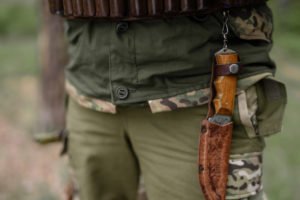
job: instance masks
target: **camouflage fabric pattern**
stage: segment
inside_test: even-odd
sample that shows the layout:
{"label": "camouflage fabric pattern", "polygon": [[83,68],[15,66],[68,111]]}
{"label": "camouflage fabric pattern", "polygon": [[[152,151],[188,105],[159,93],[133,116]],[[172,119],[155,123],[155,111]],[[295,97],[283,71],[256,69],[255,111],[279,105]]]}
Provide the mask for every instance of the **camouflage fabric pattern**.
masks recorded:
{"label": "camouflage fabric pattern", "polygon": [[272,38],[273,24],[272,14],[268,7],[266,7],[260,6],[262,7],[254,8],[245,8],[236,10],[232,10],[232,12],[230,12],[230,20],[231,26],[234,32],[239,38],[249,40],[264,40],[268,42],[271,42]]}
{"label": "camouflage fabric pattern", "polygon": [[247,77],[239,80],[238,79],[237,94],[239,94],[239,92],[243,90],[247,90],[248,88],[252,86],[256,83],[263,79],[268,77],[272,77],[273,76],[272,73],[268,72],[264,72],[266,73],[261,73],[254,76]]}
{"label": "camouflage fabric pattern", "polygon": [[115,114],[116,112],[116,106],[109,102],[98,99],[87,97],[80,94],[79,93],[75,87],[68,82],[66,82],[66,89],[69,95],[74,99],[75,99],[78,104],[86,108],[87,108],[98,111],[103,112]]}
{"label": "camouflage fabric pattern", "polygon": [[[182,94],[177,95],[172,97],[156,99],[148,101],[152,113],[156,113],[177,110],[175,109],[181,108],[185,108],[204,105],[208,103],[210,92],[208,87],[204,89],[196,90]],[[102,112],[110,113],[114,114],[118,112],[117,111],[116,105],[104,100],[87,97],[83,95],[79,94],[75,87],[68,82],[66,82],[66,89],[69,95],[80,105],[86,108]],[[238,85],[237,94],[241,93],[241,91],[246,89],[260,80],[266,77],[273,76],[270,72],[264,73],[238,80]]]}
{"label": "camouflage fabric pattern", "polygon": [[[151,100],[148,102],[151,109],[152,113],[156,113],[160,112],[171,111],[175,110],[179,108],[185,108],[197,106],[200,106],[208,103],[210,92],[209,88],[205,88],[205,89],[196,90],[194,91],[179,95],[173,97],[157,99],[155,100]],[[272,76],[272,74],[268,72],[264,73],[258,74],[257,75],[238,80],[238,83],[237,94],[251,86],[260,80],[267,77]]]}
{"label": "camouflage fabric pattern", "polygon": [[155,100],[151,100],[148,102],[152,112],[153,113],[161,112],[166,111],[170,111],[175,110],[179,108],[184,108],[198,106],[202,105],[207,104],[209,100],[209,96],[210,92],[209,88],[204,88],[206,89],[202,89],[193,91],[183,94],[168,98],[164,98]]}
{"label": "camouflage fabric pattern", "polygon": [[[262,183],[262,154],[259,152],[255,153],[251,153],[238,155],[231,155],[229,163],[229,170],[227,190],[227,194],[226,199],[252,199],[258,195],[263,196],[261,193],[263,188]],[[263,199],[261,197],[259,200]]]}

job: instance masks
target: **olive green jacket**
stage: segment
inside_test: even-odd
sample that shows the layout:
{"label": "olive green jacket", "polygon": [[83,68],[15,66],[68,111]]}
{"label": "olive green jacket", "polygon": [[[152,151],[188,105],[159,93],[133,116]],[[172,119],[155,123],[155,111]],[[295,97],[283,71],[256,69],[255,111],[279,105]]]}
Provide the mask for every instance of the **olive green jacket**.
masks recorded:
{"label": "olive green jacket", "polygon": [[[188,107],[200,105],[207,103],[209,93],[208,89],[214,52],[222,48],[223,43],[221,34],[223,19],[222,13],[218,12],[213,14],[203,16],[179,17],[168,19],[128,22],[119,22],[72,20],[66,21],[66,33],[69,44],[70,62],[66,69],[67,89],[69,93],[77,102],[86,107],[105,112],[116,113],[116,106],[144,104],[149,104],[153,112],[171,110],[181,107]],[[239,53],[243,69],[239,77],[241,86],[248,87],[261,79],[274,73],[276,67],[268,55],[272,45],[272,32],[273,28],[272,13],[266,5],[234,10],[230,10],[230,28],[229,47]]]}

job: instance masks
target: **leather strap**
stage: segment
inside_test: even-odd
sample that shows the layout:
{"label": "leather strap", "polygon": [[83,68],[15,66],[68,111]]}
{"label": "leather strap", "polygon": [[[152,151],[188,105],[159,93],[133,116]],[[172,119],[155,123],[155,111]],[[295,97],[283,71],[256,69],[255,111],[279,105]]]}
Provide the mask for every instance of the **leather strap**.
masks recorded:
{"label": "leather strap", "polygon": [[157,18],[165,18],[186,15],[206,14],[231,8],[247,6],[264,3],[268,0],[213,0],[215,1],[209,0],[48,0],[51,13],[54,14],[60,15],[69,19],[92,19],[115,20],[129,21],[150,19]]}
{"label": "leather strap", "polygon": [[220,65],[216,65],[214,71],[215,76],[221,76],[236,75],[241,71],[241,67],[239,63],[234,63],[236,64],[228,64]]}

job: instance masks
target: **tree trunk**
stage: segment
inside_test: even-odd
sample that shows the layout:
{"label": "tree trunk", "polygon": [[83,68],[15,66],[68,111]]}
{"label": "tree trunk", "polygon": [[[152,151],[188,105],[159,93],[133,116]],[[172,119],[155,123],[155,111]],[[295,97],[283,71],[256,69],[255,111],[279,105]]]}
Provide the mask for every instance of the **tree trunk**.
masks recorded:
{"label": "tree trunk", "polygon": [[47,1],[41,1],[40,7],[42,7],[41,18],[41,28],[39,38],[39,46],[40,52],[39,52],[41,68],[41,79],[40,83],[41,93],[41,105],[39,122],[40,128],[42,132],[51,132],[59,130],[65,127],[65,117],[64,100],[65,96],[64,91],[64,67],[68,61],[66,50],[66,44],[64,39],[63,26],[63,21],[60,17],[51,15],[49,12],[48,3]]}

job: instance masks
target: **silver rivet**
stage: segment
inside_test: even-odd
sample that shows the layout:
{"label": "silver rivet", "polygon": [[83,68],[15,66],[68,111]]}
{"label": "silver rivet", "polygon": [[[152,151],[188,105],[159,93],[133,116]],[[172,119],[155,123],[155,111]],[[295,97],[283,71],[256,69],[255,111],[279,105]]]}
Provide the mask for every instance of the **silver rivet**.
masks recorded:
{"label": "silver rivet", "polygon": [[233,64],[229,66],[229,70],[231,74],[237,74],[239,70],[239,65],[237,64]]}

